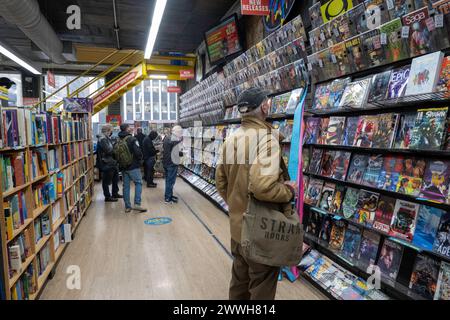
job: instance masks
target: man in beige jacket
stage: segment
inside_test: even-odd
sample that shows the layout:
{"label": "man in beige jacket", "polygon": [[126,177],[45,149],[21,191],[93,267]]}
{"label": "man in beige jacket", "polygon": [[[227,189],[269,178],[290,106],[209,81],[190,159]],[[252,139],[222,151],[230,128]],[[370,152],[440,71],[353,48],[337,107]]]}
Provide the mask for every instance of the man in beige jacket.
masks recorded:
{"label": "man in beige jacket", "polygon": [[267,96],[267,92],[257,88],[245,90],[238,98],[238,107],[242,117],[242,126],[225,141],[216,171],[216,183],[217,189],[228,205],[229,209],[232,253],[234,257],[229,296],[232,300],[238,299],[267,300],[274,299],[278,280],[279,268],[256,263],[243,256],[240,241],[243,215],[247,208],[249,191],[258,200],[268,202],[279,205],[282,211],[291,210],[291,201],[295,198],[296,188],[296,183],[286,180],[287,175],[286,166],[281,164],[282,160],[278,134],[266,120],[270,107],[270,100]]}

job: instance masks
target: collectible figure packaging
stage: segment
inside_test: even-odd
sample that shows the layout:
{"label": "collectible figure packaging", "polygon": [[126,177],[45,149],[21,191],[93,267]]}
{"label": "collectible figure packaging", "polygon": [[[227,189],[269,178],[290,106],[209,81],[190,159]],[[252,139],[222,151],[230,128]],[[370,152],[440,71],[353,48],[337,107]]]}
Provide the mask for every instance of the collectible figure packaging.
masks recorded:
{"label": "collectible figure packaging", "polygon": [[354,218],[355,221],[363,225],[371,226],[374,220],[380,194],[364,190],[360,190],[358,197],[358,211]]}
{"label": "collectible figure packaging", "polygon": [[433,247],[433,251],[450,259],[450,213],[447,212],[442,215],[437,232],[435,240]]}
{"label": "collectible figure packaging", "polygon": [[349,170],[348,169],[347,181],[358,184],[360,184],[362,180],[363,176],[368,164],[369,157],[368,155],[364,155],[354,154],[352,158]]}
{"label": "collectible figure packaging", "polygon": [[373,228],[387,234],[389,233],[391,220],[394,213],[395,203],[396,205],[396,199],[386,196],[381,196],[379,200],[377,209],[375,215],[375,219],[373,224]]}
{"label": "collectible figure packaging", "polygon": [[405,95],[411,95],[429,93],[433,92],[439,80],[440,71],[442,64],[444,53],[440,51],[418,57],[413,59]]}
{"label": "collectible figure packaging", "polygon": [[386,63],[390,63],[402,60],[409,58],[409,47],[407,42],[402,36],[402,23],[400,18],[397,18],[381,26],[380,29],[381,34],[386,34],[382,37],[386,37],[385,52]]}
{"label": "collectible figure packaging", "polygon": [[368,101],[370,103],[376,102],[384,99],[385,98],[389,82],[392,71],[390,70],[374,75],[373,80],[372,80],[369,92]]}
{"label": "collectible figure packaging", "polygon": [[335,151],[334,157],[332,165],[332,176],[331,176],[333,179],[340,180],[344,181],[346,177],[347,172],[350,160],[351,154],[350,152],[339,151]]}
{"label": "collectible figure packaging", "polygon": [[417,216],[419,209],[419,204],[413,203],[406,201],[398,199],[394,210],[394,214],[392,218],[390,229],[390,233],[391,235],[407,241],[412,241],[413,236],[415,228]]}
{"label": "collectible figure packaging", "polygon": [[444,108],[419,109],[417,115],[414,127],[412,133],[411,143],[409,147],[410,149],[431,150],[440,150],[444,141],[446,130],[448,107],[442,107]]}
{"label": "collectible figure packaging", "polygon": [[434,299],[437,300],[441,300],[446,301],[450,300],[450,264],[444,261],[441,261],[441,265],[439,273],[436,291]]}
{"label": "collectible figure packaging", "polygon": [[391,76],[386,94],[386,98],[387,100],[396,98],[403,97],[405,93],[407,83],[409,78],[410,70],[410,66],[404,66],[404,67],[393,70]]}
{"label": "collectible figure packaging", "polygon": [[357,212],[358,211],[358,207],[359,189],[349,188],[347,188],[342,206],[342,210],[343,216],[347,219],[352,219],[353,217]]}
{"label": "collectible figure packaging", "polygon": [[403,253],[403,247],[399,244],[385,238],[377,264],[380,269],[382,275],[393,281],[395,281],[397,277],[401,262]]}
{"label": "collectible figure packaging", "polygon": [[422,197],[436,202],[445,203],[448,196],[449,191],[450,177],[450,161],[434,160],[430,160],[427,165],[425,172],[420,195]]}
{"label": "collectible figure packaging", "polygon": [[399,123],[396,137],[394,146],[398,149],[408,149],[411,143],[412,133],[415,125],[416,117],[416,113],[406,113],[399,116]]}
{"label": "collectible figure packaging", "polygon": [[389,148],[393,145],[394,137],[397,127],[399,118],[397,114],[390,113],[386,114],[380,114],[379,119],[377,130],[373,137],[372,147],[375,148],[385,149]]}
{"label": "collectible figure packaging", "polygon": [[373,187],[377,187],[380,174],[382,170],[383,164],[383,156],[381,155],[371,155],[369,158],[367,167],[365,171],[363,176],[362,183],[364,185]]}
{"label": "collectible figure packaging", "polygon": [[380,235],[374,232],[368,230],[364,230],[362,238],[358,255],[358,262],[361,268],[365,270],[370,266],[375,264],[375,262],[378,251],[380,240]]}
{"label": "collectible figure packaging", "polygon": [[416,259],[409,286],[412,291],[426,299],[433,300],[437,284],[439,272],[439,263],[434,259],[430,257],[426,256],[422,254],[418,254]]}
{"label": "collectible figure packaging", "polygon": [[413,244],[422,249],[428,250],[432,251],[441,218],[445,213],[445,211],[432,207],[424,205],[423,204],[420,208],[413,239]]}

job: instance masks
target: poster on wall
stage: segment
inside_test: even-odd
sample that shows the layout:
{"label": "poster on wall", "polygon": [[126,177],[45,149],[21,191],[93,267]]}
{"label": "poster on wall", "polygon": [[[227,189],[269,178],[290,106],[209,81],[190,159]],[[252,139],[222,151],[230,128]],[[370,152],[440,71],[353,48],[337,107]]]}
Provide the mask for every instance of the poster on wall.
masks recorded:
{"label": "poster on wall", "polygon": [[241,15],[245,15],[266,16],[270,14],[269,5],[270,0],[241,0]]}
{"label": "poster on wall", "polygon": [[293,7],[295,0],[277,0],[273,1],[270,1],[269,6],[269,15],[262,17],[266,31],[269,33],[277,29],[282,26],[285,22]]}
{"label": "poster on wall", "polygon": [[107,115],[106,118],[106,122],[110,124],[114,127],[116,126],[120,126],[122,124],[122,120],[121,115]]}
{"label": "poster on wall", "polygon": [[205,33],[205,37],[207,50],[209,58],[211,64],[216,64],[222,61],[227,57],[233,55],[242,51],[243,49],[240,41],[237,22],[237,15],[235,14],[225,20],[217,26]]}

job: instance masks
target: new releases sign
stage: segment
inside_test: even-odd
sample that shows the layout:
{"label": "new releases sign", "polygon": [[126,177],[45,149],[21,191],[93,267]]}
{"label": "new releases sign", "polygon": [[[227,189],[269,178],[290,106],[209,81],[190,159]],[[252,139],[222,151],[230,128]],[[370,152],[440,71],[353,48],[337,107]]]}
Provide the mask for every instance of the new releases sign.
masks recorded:
{"label": "new releases sign", "polygon": [[270,14],[269,5],[270,0],[241,0],[241,11],[242,15],[251,15],[262,16],[266,16]]}
{"label": "new releases sign", "polygon": [[182,70],[178,71],[180,72],[180,77],[183,79],[193,79],[195,77],[194,72],[194,71],[190,69],[185,69],[187,70]]}
{"label": "new releases sign", "polygon": [[181,88],[177,86],[170,86],[168,87],[167,88],[167,92],[170,93],[175,93],[180,94],[181,92]]}

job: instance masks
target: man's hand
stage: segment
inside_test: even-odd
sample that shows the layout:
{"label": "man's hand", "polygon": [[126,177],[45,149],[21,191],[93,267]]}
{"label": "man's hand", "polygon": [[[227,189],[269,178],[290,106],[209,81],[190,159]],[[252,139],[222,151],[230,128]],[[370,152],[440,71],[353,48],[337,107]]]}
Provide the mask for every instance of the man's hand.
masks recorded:
{"label": "man's hand", "polygon": [[284,184],[288,186],[291,190],[294,195],[294,197],[297,195],[298,191],[298,187],[296,182],[294,181],[285,181]]}

